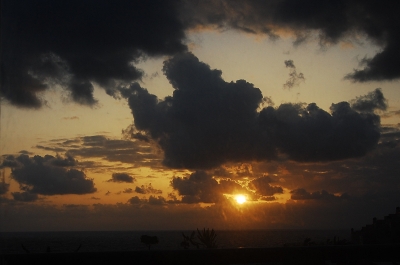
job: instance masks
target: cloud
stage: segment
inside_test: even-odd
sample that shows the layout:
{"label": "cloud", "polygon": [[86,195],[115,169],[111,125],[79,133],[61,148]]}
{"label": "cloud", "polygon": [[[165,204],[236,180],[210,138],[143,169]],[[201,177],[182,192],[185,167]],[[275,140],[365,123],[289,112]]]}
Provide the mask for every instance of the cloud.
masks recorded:
{"label": "cloud", "polygon": [[14,199],[14,200],[18,201],[27,202],[32,202],[38,200],[38,194],[25,191],[23,192],[13,192],[11,193]]}
{"label": "cloud", "polygon": [[135,191],[136,193],[145,194],[151,193],[152,194],[161,194],[162,192],[162,190],[158,190],[152,187],[151,182],[150,184],[146,186],[147,185],[141,185],[141,187],[136,186]]}
{"label": "cloud", "polygon": [[122,193],[133,193],[133,189],[131,188],[127,188],[123,190]]}
{"label": "cloud", "polygon": [[2,182],[0,182],[0,195],[2,195],[8,192],[10,184],[6,183],[5,184],[4,178]]}
{"label": "cloud", "polygon": [[161,196],[157,196],[157,197],[150,195],[148,201],[149,204],[152,205],[163,205],[167,203],[165,202],[167,202],[165,198]]}
{"label": "cloud", "polygon": [[294,64],[293,60],[286,60],[284,61],[286,68],[290,68],[289,78],[283,86],[285,89],[289,89],[289,90],[295,86],[299,86],[300,82],[304,82],[305,80],[303,73],[297,73],[296,68]]}
{"label": "cloud", "polygon": [[97,230],[133,230],[137,229],[150,230],[155,227],[168,230],[189,230],[195,227],[212,227],[216,230],[237,229],[288,229],[292,228],[303,229],[348,229],[353,228],[358,229],[372,222],[373,217],[382,218],[390,213],[394,213],[398,202],[399,192],[377,192],[356,198],[325,200],[321,199],[309,200],[290,200],[285,204],[272,201],[268,202],[247,203],[240,207],[234,202],[228,200],[204,207],[198,204],[172,203],[161,204],[162,207],[149,204],[147,198],[142,202],[140,198],[135,198],[136,203],[130,203],[106,204],[96,203],[91,206],[69,204],[62,205],[21,203],[3,198],[0,199],[2,209],[8,213],[6,218],[0,218],[0,226],[7,231],[39,231],[43,229],[43,219],[47,222],[46,228],[56,231]]}
{"label": "cloud", "polygon": [[400,110],[397,110],[393,111],[388,111],[381,115],[382,118],[389,118],[395,116],[400,116]]}
{"label": "cloud", "polygon": [[325,46],[343,41],[356,40],[359,35],[364,36],[373,43],[380,46],[381,50],[371,58],[365,58],[362,62],[360,69],[355,69],[353,73],[348,74],[346,78],[358,82],[392,80],[400,78],[400,56],[398,52],[400,41],[400,34],[397,29],[400,25],[400,19],[397,12],[400,4],[389,1],[359,1],[355,0],[343,1],[329,1],[307,0],[293,1],[289,0],[263,1],[252,0],[248,1],[230,1],[226,0],[216,1],[200,1],[186,0],[181,7],[181,16],[187,28],[213,28],[219,30],[234,29],[249,34],[264,34],[277,39],[282,32],[291,32],[296,38],[293,44],[298,45],[307,41],[314,32],[318,34],[321,45]]}
{"label": "cloud", "polygon": [[380,136],[380,117],[373,113],[360,113],[353,109],[348,102],[341,102],[336,104],[331,105],[329,113],[321,109],[314,103],[308,104],[296,104],[286,103],[281,105],[275,109],[271,107],[264,108],[260,113],[259,121],[261,125],[261,129],[267,135],[271,135],[275,145],[279,151],[289,156],[290,159],[303,162],[310,161],[324,161],[345,159],[349,158],[362,156],[376,147]]}
{"label": "cloud", "polygon": [[134,67],[132,62],[140,59],[142,55],[151,56],[167,55],[186,50],[184,42],[185,37],[183,26],[177,17],[175,1],[130,1],[126,2],[104,1],[70,1],[59,3],[48,1],[6,1],[2,2],[2,70],[1,93],[10,103],[21,107],[38,108],[45,104],[38,94],[52,87],[59,86],[68,91],[70,99],[77,103],[91,106],[98,103],[93,94],[93,84],[100,84],[111,96],[116,86],[121,83],[128,83],[134,80],[139,80],[143,74],[141,70]]}
{"label": "cloud", "polygon": [[[277,159],[281,155],[285,155],[290,159],[303,162],[336,160],[362,156],[376,147],[380,136],[380,117],[373,110],[386,108],[385,99],[379,89],[367,95],[352,101],[352,105],[348,102],[340,102],[331,106],[329,113],[319,108],[316,104],[286,103],[276,107],[268,106],[259,111],[263,101],[263,96],[260,90],[244,80],[228,83],[222,79],[220,70],[212,69],[189,52],[176,56],[164,62],[164,73],[174,88],[173,96],[169,96],[161,100],[136,83],[127,88],[121,88],[121,95],[127,99],[133,115],[135,129],[142,135],[157,142],[164,152],[164,165],[174,168],[206,169],[218,166],[228,162],[240,162]],[[131,137],[137,137],[134,132]]]}
{"label": "cloud", "polygon": [[213,203],[221,200],[223,195],[218,193],[218,182],[205,172],[203,171],[198,171],[193,173],[188,177],[174,177],[171,181],[171,185],[182,197],[182,202],[187,203],[199,203],[197,202]]}
{"label": "cloud", "polygon": [[212,175],[204,171],[197,171],[186,177],[174,177],[171,181],[171,185],[173,189],[177,191],[182,197],[181,202],[186,203],[197,203],[201,202],[208,203],[216,203],[225,201],[223,194],[232,194],[239,193],[252,195],[251,192],[244,188],[239,184],[229,179],[222,179],[218,182]]}
{"label": "cloud", "polygon": [[170,167],[183,168],[201,168],[212,167],[231,160],[241,160],[260,157],[260,153],[265,153],[261,156],[268,157],[269,145],[258,141],[258,136],[254,130],[256,126],[257,109],[263,98],[260,90],[244,80],[227,83],[221,77],[222,72],[218,70],[211,70],[207,64],[200,62],[191,52],[177,55],[164,63],[163,71],[175,89],[173,96],[160,100],[145,89],[141,88],[137,83],[128,88],[123,89],[121,93],[127,98],[134,117],[134,123],[137,130],[147,132],[147,137],[155,139],[164,151],[164,164]]}
{"label": "cloud", "polygon": [[42,149],[47,151],[60,152],[64,152],[67,151],[63,148],[60,148],[48,147],[40,145],[36,145],[35,148]]}
{"label": "cloud", "polygon": [[68,150],[69,154],[88,158],[91,157],[99,157],[112,162],[119,161],[125,163],[133,163],[143,165],[154,165],[159,163],[159,157],[155,154],[149,145],[138,141],[136,142],[128,140],[109,139],[101,135],[96,135],[92,136],[86,136],[81,138],[81,146],[78,148],[72,148]]}
{"label": "cloud", "polygon": [[71,156],[67,154],[65,158],[62,158],[62,157],[58,155],[55,157],[48,155],[45,156],[45,159],[49,161],[51,165],[57,166],[60,167],[69,167],[76,166],[78,163],[78,161],[76,160]]}
{"label": "cloud", "polygon": [[135,196],[131,198],[127,201],[131,204],[138,204],[143,203],[143,200],[138,197],[139,196]]}
{"label": "cloud", "polygon": [[157,196],[150,195],[148,199],[145,198],[141,199],[137,196],[131,197],[128,201],[129,204],[136,205],[143,205],[147,204],[148,205],[152,205],[157,206],[166,205],[168,201],[163,197],[161,196]]}
{"label": "cloud", "polygon": [[283,191],[282,187],[278,186],[271,186],[270,183],[274,181],[268,176],[264,176],[253,180],[249,183],[249,187],[256,190],[256,193],[261,195],[264,196],[272,196],[275,194],[279,193],[283,193]]}
{"label": "cloud", "polygon": [[388,105],[387,101],[384,96],[380,88],[378,88],[373,91],[369,93],[366,95],[358,97],[350,102],[352,108],[357,111],[362,112],[374,112],[375,110],[379,110],[384,111],[387,109]]}
{"label": "cloud", "polygon": [[[159,0],[118,2],[112,1],[103,1],[99,3],[92,0],[83,2],[74,0],[56,4],[50,1],[14,1],[8,0],[3,2],[2,25],[2,69],[1,92],[4,98],[16,106],[32,108],[39,108],[47,103],[38,95],[52,87],[60,87],[66,91],[72,101],[84,105],[92,106],[98,103],[93,94],[94,84],[101,85],[109,95],[115,96],[118,87],[141,79],[145,74],[133,64],[147,57],[176,54],[187,50],[185,31],[201,28],[212,28],[218,30],[232,29],[249,34],[265,34],[276,40],[282,32],[291,32],[296,39],[293,44],[298,45],[306,42],[312,34],[318,33],[321,45],[335,44],[341,41],[348,43],[361,35],[380,47],[380,51],[371,58],[366,58],[361,61],[360,68],[349,74],[345,78],[358,82],[392,80],[400,78],[399,54],[400,34],[397,29],[400,23],[397,12],[398,3],[353,0],[335,2],[312,0],[291,1],[287,0],[268,1],[264,2],[255,0],[245,1],[163,1]],[[301,76],[293,75],[300,81]]]}
{"label": "cloud", "polygon": [[79,117],[77,116],[72,116],[70,117],[64,117],[61,119],[68,120],[79,120]]}
{"label": "cloud", "polygon": [[291,199],[294,200],[337,200],[343,197],[343,198],[347,196],[348,195],[336,196],[333,194],[328,193],[327,191],[323,190],[321,192],[317,191],[312,193],[308,192],[304,189],[298,189],[291,191]]}
{"label": "cloud", "polygon": [[72,168],[70,169],[66,169],[63,163],[61,167],[53,164],[54,161],[61,161],[59,160],[54,160],[54,157],[50,156],[41,157],[37,155],[33,157],[30,157],[26,155],[20,155],[14,159],[16,167],[12,169],[11,177],[20,184],[20,187],[25,191],[32,193],[45,195],[68,194],[81,194],[92,193],[98,190],[94,187],[94,183],[92,179],[87,178],[84,172]]}
{"label": "cloud", "polygon": [[129,183],[133,183],[135,180],[135,178],[126,173],[114,173],[113,172],[112,177],[108,182],[116,182],[123,183],[121,182]]}
{"label": "cloud", "polygon": [[160,157],[155,152],[150,144],[140,141],[135,141],[124,139],[112,139],[108,138],[103,135],[91,135],[89,136],[80,137],[69,139],[55,139],[44,143],[41,147],[42,149],[55,151],[57,152],[61,150],[66,153],[66,157],[76,157],[87,161],[82,161],[78,164],[87,166],[85,167],[90,167],[87,160],[91,158],[100,158],[106,161],[128,163],[137,167],[142,166],[160,167]]}
{"label": "cloud", "polygon": [[0,168],[6,168],[4,167],[15,168],[19,166],[19,164],[18,162],[13,155],[3,155],[2,160],[2,165],[1,163]]}

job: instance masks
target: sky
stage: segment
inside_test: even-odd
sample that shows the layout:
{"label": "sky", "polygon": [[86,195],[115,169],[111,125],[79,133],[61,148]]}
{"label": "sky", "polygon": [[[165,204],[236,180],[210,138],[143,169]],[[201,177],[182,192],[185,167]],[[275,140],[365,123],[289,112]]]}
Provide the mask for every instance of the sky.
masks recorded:
{"label": "sky", "polygon": [[[197,228],[238,229],[356,229],[394,212],[400,204],[400,148],[399,144],[400,128],[400,31],[399,4],[392,1],[353,0],[327,1],[314,0],[232,1],[223,0],[207,1],[184,0],[178,1],[55,1],[1,0],[1,26],[0,231],[163,230],[193,230]],[[246,201],[237,202],[237,195],[245,196]]]}

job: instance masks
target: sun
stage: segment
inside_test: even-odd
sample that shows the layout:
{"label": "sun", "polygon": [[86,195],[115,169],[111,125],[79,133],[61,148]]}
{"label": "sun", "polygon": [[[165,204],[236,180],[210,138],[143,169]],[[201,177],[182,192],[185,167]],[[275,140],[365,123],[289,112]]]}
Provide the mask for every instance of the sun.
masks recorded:
{"label": "sun", "polygon": [[238,204],[242,204],[246,202],[247,201],[246,196],[242,195],[237,195],[236,194],[235,199]]}

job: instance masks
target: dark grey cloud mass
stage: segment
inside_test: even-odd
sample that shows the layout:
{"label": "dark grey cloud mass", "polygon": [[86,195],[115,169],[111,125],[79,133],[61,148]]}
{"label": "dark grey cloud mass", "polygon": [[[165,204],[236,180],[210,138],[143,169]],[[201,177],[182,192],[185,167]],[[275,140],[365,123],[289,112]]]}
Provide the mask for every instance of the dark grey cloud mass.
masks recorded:
{"label": "dark grey cloud mass", "polygon": [[362,60],[360,68],[347,75],[348,79],[358,82],[392,80],[400,78],[400,53],[398,48],[400,44],[400,18],[398,14],[400,3],[387,0],[381,1],[369,0],[365,1],[355,0],[322,1],[318,0],[280,0],[266,1],[254,0],[244,1],[236,0],[200,1],[186,0],[182,6],[181,15],[186,27],[214,27],[218,29],[231,28],[248,33],[257,34],[266,34],[273,38],[279,37],[279,30],[288,30],[294,32],[297,38],[293,44],[297,45],[305,41],[311,35],[312,31],[318,31],[321,45],[334,44],[342,40],[352,40],[357,34],[365,36],[372,42],[383,48],[373,57]]}
{"label": "dark grey cloud mass", "polygon": [[[65,164],[59,165],[52,164],[56,161],[53,156],[46,156],[42,157],[37,155],[32,157],[25,155],[21,155],[14,158],[14,162],[11,177],[19,183],[22,190],[33,194],[53,195],[60,194],[81,194],[92,193],[96,191],[93,180],[86,177],[85,172],[71,168],[65,168]],[[15,196],[20,199],[33,198],[30,194],[23,194],[19,193]],[[12,160],[10,156],[8,160]],[[10,166],[10,162],[6,164]]]}
{"label": "dark grey cloud mass", "polygon": [[116,85],[140,79],[143,73],[132,65],[131,61],[137,61],[143,55],[153,56],[166,55],[186,50],[186,46],[182,42],[185,37],[182,24],[178,19],[176,8],[177,1],[152,0],[148,1],[75,1],[50,1],[46,0],[32,1],[24,0],[20,1],[6,0],[2,2],[1,15],[1,94],[13,104],[23,107],[40,108],[44,103],[37,94],[53,85],[60,85],[69,92],[71,100],[84,105],[94,105],[97,101],[93,95],[93,83],[100,84],[111,96]]}
{"label": "dark grey cloud mass", "polygon": [[[316,104],[286,103],[276,107],[268,106],[259,111],[263,101],[263,96],[260,90],[244,80],[228,83],[222,79],[220,70],[212,69],[206,64],[199,61],[192,53],[182,53],[164,62],[164,73],[174,88],[173,95],[161,100],[136,83],[127,88],[121,88],[121,95],[127,98],[134,117],[135,128],[140,134],[140,138],[154,139],[164,151],[164,165],[175,168],[210,168],[229,162],[277,159],[279,155],[285,155],[290,159],[297,161],[328,161],[363,156],[377,145],[380,135],[380,117],[372,111],[376,109],[385,109],[387,104],[382,92],[378,89],[351,102],[340,102],[331,106],[329,113],[319,108]],[[133,133],[131,137],[137,137],[137,133]]]}
{"label": "dark grey cloud mass", "polygon": [[97,83],[106,90],[108,94],[115,96],[115,90],[118,85],[129,83],[142,77],[143,73],[131,63],[147,56],[171,55],[186,50],[185,39],[185,30],[201,27],[213,27],[219,29],[232,29],[255,34],[266,34],[273,38],[279,37],[280,30],[291,30],[297,37],[295,44],[303,43],[313,31],[318,31],[321,44],[336,43],[342,40],[348,40],[357,35],[363,35],[382,48],[373,58],[363,58],[359,68],[345,78],[358,82],[392,80],[400,77],[400,54],[398,50],[400,42],[400,19],[398,15],[400,3],[388,0],[380,1],[341,0],[337,1],[302,0],[297,1],[287,0],[261,1],[257,0],[241,1],[236,0],[200,1],[193,0],[175,1],[152,0],[148,1],[99,1],[89,0],[84,2],[76,0],[57,2],[45,0],[32,1],[24,0],[17,1],[3,0],[1,12],[1,95],[13,104],[23,107],[38,108],[45,104],[38,93],[57,85],[62,87],[68,91],[70,99],[77,103],[90,106],[98,103],[93,94],[93,84]]}
{"label": "dark grey cloud mass", "polygon": [[112,177],[108,182],[118,182],[123,183],[121,182],[129,183],[133,183],[135,180],[135,178],[126,173],[114,173],[113,172]]}

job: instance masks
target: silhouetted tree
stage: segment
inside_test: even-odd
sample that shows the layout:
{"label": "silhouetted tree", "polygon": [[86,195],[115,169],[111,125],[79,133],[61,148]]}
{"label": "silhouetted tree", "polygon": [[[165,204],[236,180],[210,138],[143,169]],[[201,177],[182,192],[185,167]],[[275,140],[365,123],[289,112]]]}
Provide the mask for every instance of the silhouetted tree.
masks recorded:
{"label": "silhouetted tree", "polygon": [[211,232],[208,228],[206,231],[205,227],[201,232],[198,228],[197,231],[197,236],[201,243],[208,248],[217,248],[216,240],[216,236],[217,236],[214,230],[212,228]]}
{"label": "silhouetted tree", "polygon": [[153,236],[143,235],[141,237],[141,242],[147,245],[149,250],[150,250],[151,245],[156,244],[158,244],[159,240],[158,240],[157,236]]}

